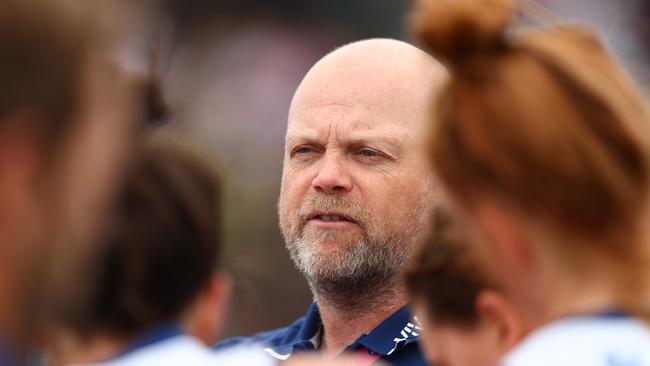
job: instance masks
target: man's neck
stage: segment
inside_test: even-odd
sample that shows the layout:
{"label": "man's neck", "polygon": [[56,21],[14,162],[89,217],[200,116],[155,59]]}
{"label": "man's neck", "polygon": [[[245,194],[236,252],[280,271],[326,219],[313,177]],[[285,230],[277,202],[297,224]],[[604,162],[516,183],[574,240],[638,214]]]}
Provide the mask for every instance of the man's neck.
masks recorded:
{"label": "man's neck", "polygon": [[398,286],[385,294],[363,302],[356,308],[339,307],[329,302],[325,299],[320,299],[318,294],[315,295],[319,308],[323,329],[323,333],[320,348],[323,353],[334,356],[339,354],[349,345],[362,335],[370,332],[394,313],[407,304],[407,296],[402,286]]}

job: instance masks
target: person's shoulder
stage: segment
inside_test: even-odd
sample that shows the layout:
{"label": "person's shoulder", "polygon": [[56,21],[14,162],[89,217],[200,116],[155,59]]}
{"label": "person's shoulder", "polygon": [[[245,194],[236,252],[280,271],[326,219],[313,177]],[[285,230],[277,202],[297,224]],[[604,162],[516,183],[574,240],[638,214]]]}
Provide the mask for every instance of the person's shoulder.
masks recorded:
{"label": "person's shoulder", "polygon": [[241,345],[217,351],[212,353],[212,364],[217,365],[230,366],[228,365],[247,366],[274,366],[278,365],[278,361],[273,358],[269,355],[260,347],[252,345],[251,346]]}
{"label": "person's shoulder", "polygon": [[305,317],[301,317],[289,326],[284,327],[258,333],[255,334],[249,337],[235,337],[223,340],[212,347],[213,350],[222,350],[242,346],[254,346],[275,347],[290,343],[295,340],[304,324]]}
{"label": "person's shoulder", "polygon": [[277,366],[277,361],[271,357],[260,347],[252,347],[241,346],[214,353],[197,340],[188,336],[179,336],[168,340],[162,341],[129,354],[104,363],[96,364],[103,366],[141,366],[150,365],[163,366],[200,365],[247,366]]}
{"label": "person's shoulder", "polygon": [[551,364],[556,366],[573,365],[623,365],[650,366],[650,329],[647,324],[632,318],[606,318],[596,319],[588,317],[577,317],[558,321],[545,326],[531,333],[504,358],[501,366],[546,366]]}
{"label": "person's shoulder", "polygon": [[134,366],[147,365],[172,366],[188,364],[195,365],[205,365],[212,364],[211,358],[215,355],[211,352],[197,340],[192,337],[181,335],[164,340],[133,351],[105,362],[98,363],[97,365],[108,366]]}

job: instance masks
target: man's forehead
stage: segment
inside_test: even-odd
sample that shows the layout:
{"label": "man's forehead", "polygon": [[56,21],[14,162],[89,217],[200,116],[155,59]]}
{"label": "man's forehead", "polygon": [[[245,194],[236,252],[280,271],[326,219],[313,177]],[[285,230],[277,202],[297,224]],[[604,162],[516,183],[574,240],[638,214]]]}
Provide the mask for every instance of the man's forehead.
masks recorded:
{"label": "man's forehead", "polygon": [[409,108],[425,103],[430,102],[433,91],[440,82],[436,82],[435,71],[428,58],[425,63],[420,59],[405,61],[399,65],[395,65],[389,60],[359,60],[351,58],[344,58],[315,66],[302,81],[295,94],[291,104],[291,112],[325,107],[343,110],[347,107],[370,108],[385,112]]}
{"label": "man's forehead", "polygon": [[306,140],[312,141],[333,140],[338,140],[341,142],[368,142],[380,140],[389,144],[398,145],[413,137],[413,133],[406,129],[397,127],[391,128],[380,128],[357,125],[333,124],[329,126],[301,127],[294,129],[288,131],[286,136],[287,142],[296,142]]}
{"label": "man's forehead", "polygon": [[406,110],[394,112],[381,108],[364,105],[333,103],[304,109],[290,114],[287,132],[287,138],[303,136],[310,136],[321,138],[325,135],[344,136],[348,138],[361,139],[365,136],[369,138],[375,136],[383,136],[397,138],[415,133],[416,126],[424,124],[425,115],[421,114],[418,123],[409,123],[410,113]]}
{"label": "man's forehead", "polygon": [[425,123],[434,94],[446,76],[444,69],[429,55],[406,43],[392,40],[366,40],[342,47],[321,59],[307,74],[296,91],[290,107],[288,132],[297,129],[330,127],[331,124],[345,125],[347,130],[375,129],[380,128],[400,128],[411,129]]}

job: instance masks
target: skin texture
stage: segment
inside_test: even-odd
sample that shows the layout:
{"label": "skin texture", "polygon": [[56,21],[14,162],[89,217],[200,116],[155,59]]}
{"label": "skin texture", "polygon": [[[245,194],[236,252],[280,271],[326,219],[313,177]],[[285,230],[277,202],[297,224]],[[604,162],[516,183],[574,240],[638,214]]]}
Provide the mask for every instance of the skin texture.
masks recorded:
{"label": "skin texture", "polygon": [[[398,41],[377,39],[358,42],[343,47],[322,58],[307,74],[295,93],[289,112],[281,193],[279,203],[280,225],[290,253],[299,270],[305,275],[319,304],[324,328],[323,347],[336,354],[362,333],[370,330],[407,302],[401,276],[405,264],[409,259],[416,243],[424,237],[434,199],[432,174],[428,166],[422,137],[428,122],[429,103],[446,76],[444,69],[427,54],[410,45]],[[345,216],[343,221],[327,221],[321,215]]]}

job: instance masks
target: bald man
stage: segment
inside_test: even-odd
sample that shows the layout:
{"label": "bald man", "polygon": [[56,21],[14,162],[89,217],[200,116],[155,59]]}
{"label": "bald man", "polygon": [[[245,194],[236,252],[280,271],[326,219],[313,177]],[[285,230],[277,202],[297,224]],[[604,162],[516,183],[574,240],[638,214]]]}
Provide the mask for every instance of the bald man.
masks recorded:
{"label": "bald man", "polygon": [[306,316],[287,327],[244,338],[231,339],[216,345],[218,349],[244,343],[261,343],[274,358],[284,360],[301,351],[317,350],[330,357],[349,352],[362,355],[367,365],[379,359],[394,365],[425,365],[424,360],[415,342],[420,330],[418,322],[409,311],[402,275],[416,245],[424,236],[432,215],[433,193],[432,176],[428,168],[421,137],[427,124],[428,109],[436,89],[446,76],[443,68],[426,53],[406,43],[394,40],[374,39],[349,44],[325,56],[305,76],[294,95],[289,112],[279,212],[280,226],[289,252],[297,268],[307,279],[315,299]]}

